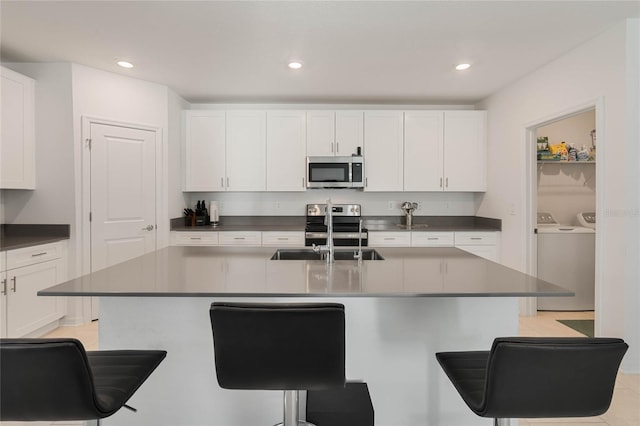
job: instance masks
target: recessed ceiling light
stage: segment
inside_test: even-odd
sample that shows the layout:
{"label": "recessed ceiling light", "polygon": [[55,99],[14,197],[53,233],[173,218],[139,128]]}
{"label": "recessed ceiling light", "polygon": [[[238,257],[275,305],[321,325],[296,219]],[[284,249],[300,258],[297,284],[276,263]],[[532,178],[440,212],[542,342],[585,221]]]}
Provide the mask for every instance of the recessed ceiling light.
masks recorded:
{"label": "recessed ceiling light", "polygon": [[456,65],[455,69],[460,71],[464,70],[469,69],[471,65],[467,63],[463,63]]}
{"label": "recessed ceiling light", "polygon": [[303,64],[301,61],[295,60],[293,60],[288,63],[288,67],[295,70],[302,68]]}
{"label": "recessed ceiling light", "polygon": [[133,68],[134,66],[133,64],[127,61],[117,61],[117,65],[124,68]]}

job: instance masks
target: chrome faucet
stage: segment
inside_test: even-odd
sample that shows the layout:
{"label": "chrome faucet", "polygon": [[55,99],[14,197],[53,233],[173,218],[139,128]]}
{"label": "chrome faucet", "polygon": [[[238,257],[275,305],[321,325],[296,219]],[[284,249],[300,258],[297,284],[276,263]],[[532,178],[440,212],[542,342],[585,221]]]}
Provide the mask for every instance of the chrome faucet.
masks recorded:
{"label": "chrome faucet", "polygon": [[317,253],[327,253],[326,260],[327,258],[327,263],[333,263],[335,259],[334,254],[335,253],[333,237],[333,222],[332,213],[333,209],[331,199],[327,200],[324,223],[327,227],[327,240],[325,245],[319,246],[313,244],[313,251]]}
{"label": "chrome faucet", "polygon": [[361,218],[359,221],[358,240],[359,240],[358,247],[358,251],[354,253],[354,259],[357,259],[359,263],[360,262],[362,261],[362,229],[363,221]]}

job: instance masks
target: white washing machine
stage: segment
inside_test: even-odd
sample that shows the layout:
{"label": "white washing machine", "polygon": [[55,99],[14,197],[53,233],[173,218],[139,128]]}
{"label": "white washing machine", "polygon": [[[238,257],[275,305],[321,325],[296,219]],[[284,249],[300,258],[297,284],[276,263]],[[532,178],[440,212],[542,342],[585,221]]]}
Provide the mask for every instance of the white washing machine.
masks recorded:
{"label": "white washing machine", "polygon": [[537,276],[541,279],[558,285],[574,292],[575,297],[538,297],[538,310],[567,311],[573,311],[594,310],[595,288],[595,229],[589,227],[560,225],[553,218],[549,213],[538,213],[537,240]]}

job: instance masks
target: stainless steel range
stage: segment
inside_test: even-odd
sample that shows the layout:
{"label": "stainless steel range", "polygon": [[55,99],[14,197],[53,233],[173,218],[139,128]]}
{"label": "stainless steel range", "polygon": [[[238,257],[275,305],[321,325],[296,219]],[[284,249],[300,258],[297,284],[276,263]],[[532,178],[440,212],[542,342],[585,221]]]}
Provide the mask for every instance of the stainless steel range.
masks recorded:
{"label": "stainless steel range", "polygon": [[[361,206],[358,204],[332,204],[333,231],[334,246],[358,246],[360,234]],[[325,224],[326,204],[307,204],[307,211],[305,233],[305,246],[320,245],[327,245],[327,225]],[[362,246],[367,246],[368,240],[368,230],[362,227]]]}

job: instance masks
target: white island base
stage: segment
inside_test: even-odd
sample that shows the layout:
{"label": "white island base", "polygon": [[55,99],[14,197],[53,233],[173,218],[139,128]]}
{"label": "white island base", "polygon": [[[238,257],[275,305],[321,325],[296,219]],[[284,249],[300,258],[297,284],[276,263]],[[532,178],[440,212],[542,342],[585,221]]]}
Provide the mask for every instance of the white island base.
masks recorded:
{"label": "white island base", "polygon": [[367,382],[374,408],[376,426],[422,426],[426,425],[455,426],[490,425],[492,420],[478,417],[469,410],[437,363],[435,353],[441,351],[468,350],[489,350],[494,338],[500,336],[516,336],[518,332],[518,299],[513,297],[384,297],[306,298],[240,297],[215,298],[199,297],[101,297],[100,302],[99,345],[101,350],[116,349],[165,349],[168,353],[165,360],[128,403],[139,410],[137,414],[125,409],[100,422],[106,425],[189,426],[261,426],[275,424],[282,420],[282,393],[278,391],[245,391],[221,389],[217,383],[214,370],[213,345],[208,309],[213,301],[289,302],[314,302],[327,301],[344,303],[346,312],[347,378]]}

